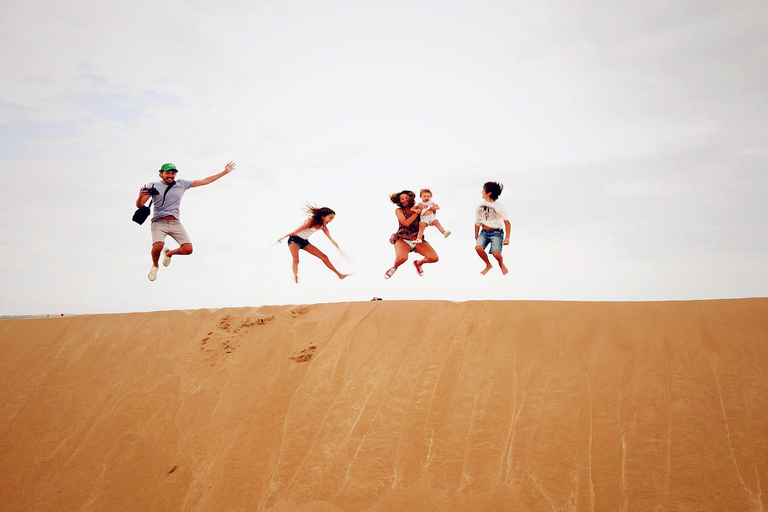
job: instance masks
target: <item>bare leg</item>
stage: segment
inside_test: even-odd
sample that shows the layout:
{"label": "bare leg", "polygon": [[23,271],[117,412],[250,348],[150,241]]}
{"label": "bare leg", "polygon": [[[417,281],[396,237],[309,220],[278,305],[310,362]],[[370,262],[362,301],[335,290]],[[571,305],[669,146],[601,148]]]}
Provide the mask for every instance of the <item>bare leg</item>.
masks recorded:
{"label": "bare leg", "polygon": [[193,251],[193,247],[191,243],[185,243],[178,248],[173,250],[169,250],[167,253],[168,256],[171,257],[175,255],[190,255]]}
{"label": "bare leg", "polygon": [[504,265],[503,261],[503,257],[500,251],[497,253],[491,253],[496,259],[498,262],[501,269],[503,275],[507,275],[508,271],[507,267]]}
{"label": "bare leg", "polygon": [[171,257],[174,255],[188,255],[193,252],[193,248],[191,243],[184,243],[178,248],[174,250],[170,250],[166,249],[164,253],[163,265],[167,267],[171,262]]}
{"label": "bare leg", "polygon": [[476,246],[476,251],[479,256],[484,262],[486,266],[481,272],[482,275],[486,275],[492,268],[489,258],[485,251],[483,247]]}
{"label": "bare leg", "polygon": [[400,266],[407,261],[410,252],[410,248],[407,243],[402,240],[398,239],[395,245],[395,259],[394,263],[393,268],[397,269]]}
{"label": "bare leg", "polygon": [[435,219],[432,223],[433,226],[437,227],[437,228],[441,234],[444,234],[445,233],[445,229],[444,229],[439,221],[440,220]]}
{"label": "bare leg", "polygon": [[401,239],[397,238],[394,243],[395,255],[395,259],[394,263],[392,267],[386,271],[384,279],[390,279],[394,274],[398,267],[407,261],[410,252],[410,248],[408,244]]}
{"label": "bare leg", "polygon": [[153,266],[157,267],[159,264],[159,258],[161,253],[164,246],[164,242],[156,242],[152,244],[151,253],[151,257],[153,262]]}
{"label": "bare leg", "polygon": [[420,222],[419,225],[419,229],[417,237],[417,240],[422,240],[424,231],[427,226],[428,225],[424,222]]}
{"label": "bare leg", "polygon": [[416,267],[420,270],[422,265],[428,263],[436,263],[439,259],[438,255],[432,246],[428,242],[424,242],[417,245],[414,251],[424,257],[423,259],[415,262]]}
{"label": "bare leg", "polygon": [[349,275],[340,273],[333,265],[325,254],[317,248],[311,244],[305,246],[304,250],[320,259],[323,263],[339,277],[339,279],[343,279]]}
{"label": "bare leg", "polygon": [[298,245],[291,242],[288,246],[293,258],[292,263],[292,268],[294,276],[295,283],[299,284],[298,283],[298,276],[299,254],[300,249]]}

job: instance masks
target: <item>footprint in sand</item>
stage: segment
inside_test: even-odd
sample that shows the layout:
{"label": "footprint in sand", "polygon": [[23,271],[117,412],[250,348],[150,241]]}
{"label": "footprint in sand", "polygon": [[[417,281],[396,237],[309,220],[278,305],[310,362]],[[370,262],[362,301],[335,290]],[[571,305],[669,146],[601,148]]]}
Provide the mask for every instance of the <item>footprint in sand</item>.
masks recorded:
{"label": "footprint in sand", "polygon": [[239,327],[234,330],[234,333],[238,333],[240,330],[245,329],[252,327],[256,325],[263,325],[275,319],[274,315],[270,315],[269,317],[259,318],[253,321],[250,317],[245,320]]}
{"label": "footprint in sand", "polygon": [[297,362],[306,362],[312,359],[317,347],[314,345],[310,345],[308,348],[304,349],[300,352],[289,358],[289,359],[293,360]]}
{"label": "footprint in sand", "polygon": [[310,309],[307,307],[300,307],[300,308],[289,311],[294,319],[300,315],[307,313]]}

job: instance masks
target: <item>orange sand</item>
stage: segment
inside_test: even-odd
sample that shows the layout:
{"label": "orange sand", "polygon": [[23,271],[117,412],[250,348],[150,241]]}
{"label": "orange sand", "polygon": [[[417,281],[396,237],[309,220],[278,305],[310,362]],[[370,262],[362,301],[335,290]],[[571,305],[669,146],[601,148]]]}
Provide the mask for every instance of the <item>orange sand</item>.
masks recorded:
{"label": "orange sand", "polygon": [[76,510],[135,511],[345,511],[606,510],[765,510],[768,495],[768,299],[648,303],[486,302],[372,302],[10,320],[0,321],[0,508],[4,511]]}

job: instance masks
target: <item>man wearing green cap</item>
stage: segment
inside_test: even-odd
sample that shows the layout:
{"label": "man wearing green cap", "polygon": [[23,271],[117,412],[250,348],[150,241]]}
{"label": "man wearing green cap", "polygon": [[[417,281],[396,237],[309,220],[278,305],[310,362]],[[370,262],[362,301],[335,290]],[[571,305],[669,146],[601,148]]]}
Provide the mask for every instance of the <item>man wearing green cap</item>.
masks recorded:
{"label": "man wearing green cap", "polygon": [[[181,199],[187,189],[209,184],[215,181],[234,170],[235,162],[229,162],[225,167],[224,171],[201,180],[190,181],[186,180],[176,180],[177,168],[173,163],[164,163],[159,171],[161,181],[148,184],[141,189],[136,204],[137,208],[142,206],[152,197],[153,213],[151,223],[151,228],[153,244],[151,249],[152,265],[147,279],[154,281],[157,276],[160,255],[163,254],[163,265],[167,267],[173,255],[190,255],[193,251],[192,244],[181,222],[179,212]],[[177,249],[163,251],[165,239],[169,234],[179,245]]]}

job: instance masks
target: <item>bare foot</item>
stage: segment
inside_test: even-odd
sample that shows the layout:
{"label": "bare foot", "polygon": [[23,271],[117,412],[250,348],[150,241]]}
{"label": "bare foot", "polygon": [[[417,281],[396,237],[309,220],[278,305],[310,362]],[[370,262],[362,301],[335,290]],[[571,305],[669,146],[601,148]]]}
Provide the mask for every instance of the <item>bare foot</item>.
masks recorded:
{"label": "bare foot", "polygon": [[339,279],[343,279],[342,280],[351,275],[352,274],[339,274]]}
{"label": "bare foot", "polygon": [[503,264],[501,264],[500,267],[503,275],[507,275],[508,274],[508,270],[506,266]]}
{"label": "bare foot", "polygon": [[295,275],[295,283],[297,284],[299,283],[299,279],[297,275]]}
{"label": "bare foot", "polygon": [[491,264],[490,266],[489,264],[482,272],[481,270],[481,275],[486,275],[492,268]]}

